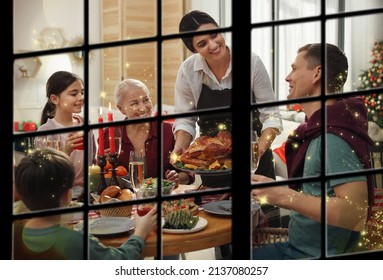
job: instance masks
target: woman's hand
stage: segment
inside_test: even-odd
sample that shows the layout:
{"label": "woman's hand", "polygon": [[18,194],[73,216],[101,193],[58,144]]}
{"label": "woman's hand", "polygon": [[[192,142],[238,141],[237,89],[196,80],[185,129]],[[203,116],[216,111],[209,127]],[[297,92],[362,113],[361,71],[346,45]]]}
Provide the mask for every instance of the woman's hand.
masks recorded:
{"label": "woman's hand", "polygon": [[270,147],[275,138],[278,133],[278,130],[275,128],[267,128],[265,129],[264,129],[259,139],[259,151],[261,157]]}
{"label": "woman's hand", "polygon": [[179,155],[183,154],[184,152],[189,146],[193,139],[193,137],[187,132],[182,130],[178,130],[176,133],[176,142],[173,150],[170,157],[170,164],[174,165],[177,161]]}
{"label": "woman's hand", "polygon": [[166,170],[165,174],[165,178],[168,180],[176,183],[176,186],[178,186],[179,182],[179,173],[178,175],[177,171],[173,170]]}

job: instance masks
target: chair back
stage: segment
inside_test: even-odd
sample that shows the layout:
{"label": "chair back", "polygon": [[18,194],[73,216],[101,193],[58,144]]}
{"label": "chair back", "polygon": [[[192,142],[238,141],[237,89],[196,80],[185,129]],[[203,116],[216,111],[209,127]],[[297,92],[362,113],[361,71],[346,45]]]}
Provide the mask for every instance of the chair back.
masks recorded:
{"label": "chair back", "polygon": [[[381,141],[376,141],[370,148],[372,169],[379,169],[383,168],[383,142]],[[383,169],[382,172],[374,174],[375,187],[378,188],[383,188]]]}

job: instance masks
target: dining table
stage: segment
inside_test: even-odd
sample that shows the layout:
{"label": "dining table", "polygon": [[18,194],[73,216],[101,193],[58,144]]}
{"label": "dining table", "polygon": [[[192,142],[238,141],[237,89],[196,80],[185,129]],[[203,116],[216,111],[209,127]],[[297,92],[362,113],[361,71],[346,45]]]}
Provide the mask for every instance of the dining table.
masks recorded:
{"label": "dining table", "polygon": [[[223,201],[211,201],[209,208],[207,203],[199,205],[198,210],[194,215],[199,217],[204,226],[199,229],[191,230],[166,230],[162,228],[162,256],[182,255],[186,253],[231,244],[232,240],[232,226],[231,203],[230,199]],[[134,229],[127,231],[122,231],[115,234],[106,234],[96,235],[100,242],[107,246],[118,247],[128,240],[130,236],[134,233]],[[148,235],[145,241],[145,248],[142,257],[158,257],[157,247],[158,228],[154,228]],[[197,190],[198,186],[186,185],[181,185],[171,193],[176,194]],[[253,219],[253,223],[258,224],[258,219]],[[228,204],[231,209],[226,209]]]}
{"label": "dining table", "polygon": [[[204,229],[194,232],[172,233],[162,233],[162,255],[165,256],[180,254],[219,246],[231,243],[232,237],[232,221],[231,216],[224,216],[212,214],[200,209],[196,214],[196,216],[203,218],[207,221],[207,225]],[[112,235],[98,236],[100,242],[107,246],[117,247],[126,242],[132,233],[131,231],[116,235]],[[155,228],[147,237],[145,241],[145,248],[143,253],[143,257],[148,257],[157,256],[157,231]]]}
{"label": "dining table", "polygon": [[[188,231],[186,230],[175,233],[162,232],[162,255],[165,256],[181,254],[189,252],[196,251],[219,246],[231,243],[232,237],[232,215],[221,215],[205,211],[202,205],[200,205],[198,211],[195,215],[207,221],[207,225],[203,229],[196,231]],[[108,235],[98,236],[100,242],[107,246],[117,247],[126,242],[132,233],[132,231],[114,235]],[[154,229],[147,237],[145,241],[145,248],[143,253],[143,257],[152,257],[157,256],[157,229]],[[172,193],[182,193],[195,190],[199,186],[189,185],[181,185]]]}

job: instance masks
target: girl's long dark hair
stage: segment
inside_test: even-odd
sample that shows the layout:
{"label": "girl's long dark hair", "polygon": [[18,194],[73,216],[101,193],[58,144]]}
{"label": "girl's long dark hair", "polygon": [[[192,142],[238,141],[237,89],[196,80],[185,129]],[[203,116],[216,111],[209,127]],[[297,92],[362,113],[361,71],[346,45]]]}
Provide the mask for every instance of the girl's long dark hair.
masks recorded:
{"label": "girl's long dark hair", "polygon": [[41,125],[45,124],[49,118],[53,118],[55,115],[55,105],[51,102],[50,97],[53,93],[58,96],[72,84],[76,81],[81,79],[75,74],[70,72],[64,71],[57,71],[51,75],[47,82],[46,87],[46,93],[47,101],[42,111],[40,122],[40,126]]}

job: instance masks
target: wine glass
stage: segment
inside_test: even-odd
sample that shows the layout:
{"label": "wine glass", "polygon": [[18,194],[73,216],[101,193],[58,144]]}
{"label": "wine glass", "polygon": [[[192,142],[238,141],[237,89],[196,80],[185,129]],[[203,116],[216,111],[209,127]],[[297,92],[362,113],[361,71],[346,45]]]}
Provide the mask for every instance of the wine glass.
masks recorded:
{"label": "wine glass", "polygon": [[61,151],[62,149],[60,139],[60,135],[56,134],[48,134],[46,137],[45,142],[46,140],[46,147],[55,149],[56,150]]}
{"label": "wine glass", "polygon": [[258,167],[260,158],[259,155],[259,138],[256,131],[252,131],[251,134],[251,175],[254,174]]}
{"label": "wine glass", "polygon": [[133,188],[136,194],[138,193],[144,180],[144,158],[142,154],[142,152],[136,151],[131,151],[129,157],[129,170],[130,180]]}
{"label": "wine glass", "polygon": [[117,155],[119,155],[121,151],[122,135],[121,129],[118,127],[114,127],[114,140],[116,152]]}

